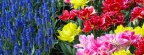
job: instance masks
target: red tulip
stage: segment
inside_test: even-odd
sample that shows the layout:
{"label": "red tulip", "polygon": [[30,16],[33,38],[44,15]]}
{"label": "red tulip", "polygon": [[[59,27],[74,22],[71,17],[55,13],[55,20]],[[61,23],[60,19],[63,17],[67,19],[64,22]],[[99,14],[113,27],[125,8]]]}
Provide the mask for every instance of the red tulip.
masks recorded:
{"label": "red tulip", "polygon": [[119,12],[121,9],[121,5],[119,3],[115,3],[109,4],[103,3],[104,8],[103,6],[102,8],[104,12],[107,12],[112,11]]}
{"label": "red tulip", "polygon": [[108,8],[112,11],[120,11],[121,9],[120,4],[118,3],[115,3],[111,4],[112,5]]}
{"label": "red tulip", "polygon": [[94,29],[98,29],[98,24],[99,26],[98,22],[99,18],[97,15],[92,15],[88,18],[91,18],[89,20],[85,20],[84,23],[83,33],[84,32],[88,32]]}
{"label": "red tulip", "polygon": [[126,0],[105,0],[101,3],[103,3],[103,7],[102,8],[104,12],[108,12],[112,11],[119,12],[120,10],[124,10],[128,8],[130,5],[132,1]]}
{"label": "red tulip", "polygon": [[133,45],[137,48],[136,49],[135,55],[143,55],[144,53],[144,38],[141,38],[138,42]]}
{"label": "red tulip", "polygon": [[84,22],[84,27],[82,31],[84,32],[88,32],[92,30],[94,27],[94,25],[92,25],[91,21],[87,20],[85,21]]}
{"label": "red tulip", "polygon": [[77,11],[77,15],[80,19],[84,21],[89,19],[90,16],[96,13],[94,7],[92,6],[88,7],[87,7],[81,10]]}
{"label": "red tulip", "polygon": [[58,16],[58,18],[64,21],[70,20],[74,19],[75,15],[75,14],[74,10],[72,10],[69,12],[68,10],[64,10],[63,13],[63,15]]}
{"label": "red tulip", "polygon": [[134,0],[134,2],[136,2],[139,6],[143,6],[144,8],[144,0]]}
{"label": "red tulip", "polygon": [[130,19],[131,22],[135,20],[136,19],[144,19],[144,8],[138,7],[134,7],[134,8],[131,13],[131,21]]}
{"label": "red tulip", "polygon": [[99,22],[101,25],[100,24],[101,29],[105,30],[109,28],[110,28],[110,26],[114,24],[118,25],[123,23],[124,21],[124,15],[123,14],[119,12],[120,13],[114,12],[107,12],[102,14],[101,13]]}
{"label": "red tulip", "polygon": [[124,21],[124,15],[122,13],[118,12],[107,12],[102,14],[101,13],[100,17],[96,15],[91,15],[88,20],[85,20],[84,22],[84,26],[83,30],[84,32],[88,32],[94,29],[95,30],[101,29],[102,30],[108,30],[106,29],[111,28],[109,27],[115,24],[118,25],[123,23]]}

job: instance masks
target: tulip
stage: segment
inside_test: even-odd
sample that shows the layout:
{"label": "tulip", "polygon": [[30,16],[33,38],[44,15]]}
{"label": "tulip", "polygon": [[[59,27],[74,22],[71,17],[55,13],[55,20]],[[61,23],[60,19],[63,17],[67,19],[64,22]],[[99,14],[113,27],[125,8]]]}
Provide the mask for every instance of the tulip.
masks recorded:
{"label": "tulip", "polygon": [[71,20],[73,20],[75,16],[75,15],[74,11],[70,11],[70,13],[68,10],[64,10],[63,13],[63,15],[59,15],[58,18],[64,21]]}
{"label": "tulip", "polygon": [[134,8],[131,12],[131,17],[130,21],[132,22],[136,19],[140,20],[144,18],[144,8],[138,7],[134,7]]}
{"label": "tulip", "polygon": [[123,27],[123,25],[118,25],[120,26],[116,26],[118,27],[113,31],[117,34],[121,32],[128,31],[132,31],[134,29],[131,27]]}
{"label": "tulip", "polygon": [[59,34],[59,36],[57,36],[60,40],[65,41],[72,42],[73,41],[75,36],[79,34],[81,30],[80,27],[76,27],[78,26],[74,23],[71,22],[67,24],[63,27],[62,31],[58,30],[57,30]]}
{"label": "tulip", "polygon": [[114,32],[117,34],[121,32],[130,31],[134,31],[136,35],[137,34],[141,34],[139,35],[144,36],[143,32],[144,34],[143,29],[144,31],[144,25],[141,27],[138,26],[134,28],[130,27],[124,27],[121,25],[120,25],[118,26],[117,27]]}
{"label": "tulip", "polygon": [[112,12],[110,11],[120,12],[120,10],[125,10],[130,7],[130,4],[133,3],[129,0],[104,0],[102,1],[103,7],[102,8],[104,12]]}
{"label": "tulip", "polygon": [[144,53],[144,47],[143,49],[144,44],[143,44],[144,42],[144,38],[140,38],[142,39],[139,39],[137,43],[134,44],[134,45],[136,48],[135,55],[143,55]]}
{"label": "tulip", "polygon": [[90,19],[91,16],[95,14],[96,14],[95,10],[93,6],[88,6],[90,7],[86,7],[81,10],[75,11],[77,12],[77,16],[82,20],[84,21]]}
{"label": "tulip", "polygon": [[81,44],[77,44],[73,46],[76,48],[77,48],[77,50],[76,55],[109,55],[111,52],[112,48],[112,44],[109,42],[100,41],[95,39],[94,38],[93,34],[87,36],[83,35],[80,35],[79,39],[80,43]]}
{"label": "tulip", "polygon": [[116,51],[111,55],[133,55],[132,52],[131,54],[129,50],[125,50],[121,49],[123,50]]}
{"label": "tulip", "polygon": [[139,35],[144,36],[144,34],[141,27],[138,26],[134,28],[134,30],[136,34],[141,34]]}
{"label": "tulip", "polygon": [[92,34],[87,36],[83,35],[80,35],[79,38],[80,44],[77,44],[73,46],[76,48],[81,48],[81,47],[85,48],[89,42],[94,41],[94,35]]}
{"label": "tulip", "polygon": [[79,7],[84,8],[85,5],[86,7],[86,4],[90,1],[88,0],[70,0],[70,2],[73,6],[74,9],[78,9]]}
{"label": "tulip", "polygon": [[134,2],[135,2],[140,6],[144,7],[144,2],[143,4],[144,0],[134,0]]}
{"label": "tulip", "polygon": [[106,29],[110,28],[110,26],[115,25],[113,24],[119,25],[124,23],[124,15],[120,12],[107,12],[100,15],[100,21],[99,21],[101,25],[100,26],[102,30],[108,30]]}
{"label": "tulip", "polygon": [[64,0],[65,3],[69,4],[70,2],[70,0]]}
{"label": "tulip", "polygon": [[[76,55],[106,55],[115,54],[113,55],[117,54],[121,54],[119,55],[124,54],[131,54],[128,52],[129,53],[122,53],[116,52],[122,49],[128,49],[129,46],[135,43],[138,43],[136,42],[140,39],[140,35],[135,34],[134,32],[126,31],[121,33],[115,34],[106,34],[102,36],[98,37],[95,39],[94,38],[93,34],[87,36],[83,35],[80,35],[79,38],[80,44],[78,44],[74,45],[75,49],[76,47],[77,49]],[[123,50],[121,51],[123,52]]]}

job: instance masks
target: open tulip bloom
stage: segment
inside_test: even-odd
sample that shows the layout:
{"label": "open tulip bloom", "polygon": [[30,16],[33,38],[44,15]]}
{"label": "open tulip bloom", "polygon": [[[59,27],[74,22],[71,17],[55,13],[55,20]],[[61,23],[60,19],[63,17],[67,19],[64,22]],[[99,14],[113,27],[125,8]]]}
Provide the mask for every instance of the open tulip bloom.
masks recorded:
{"label": "open tulip bloom", "polygon": [[0,51],[0,55],[144,55],[144,0],[0,0]]}

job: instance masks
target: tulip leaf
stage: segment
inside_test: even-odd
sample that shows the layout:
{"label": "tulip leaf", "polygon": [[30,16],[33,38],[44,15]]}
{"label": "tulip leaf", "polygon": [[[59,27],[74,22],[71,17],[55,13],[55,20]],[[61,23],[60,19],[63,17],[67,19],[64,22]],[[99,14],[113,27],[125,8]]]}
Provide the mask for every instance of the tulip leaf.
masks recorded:
{"label": "tulip leaf", "polygon": [[62,50],[65,55],[72,55],[72,53],[70,45],[66,45],[65,43],[61,42],[59,43]]}

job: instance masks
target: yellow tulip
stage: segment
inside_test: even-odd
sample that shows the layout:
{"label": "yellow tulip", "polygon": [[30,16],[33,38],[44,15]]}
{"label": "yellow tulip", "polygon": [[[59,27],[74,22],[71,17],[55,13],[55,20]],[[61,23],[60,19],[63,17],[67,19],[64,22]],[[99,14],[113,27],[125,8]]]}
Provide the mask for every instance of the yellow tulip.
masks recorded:
{"label": "yellow tulip", "polygon": [[117,27],[114,31],[117,35],[119,32],[123,32],[127,30],[128,31],[132,31],[134,29],[131,27],[124,27],[121,25],[117,26]]}
{"label": "yellow tulip", "polygon": [[136,34],[141,34],[139,35],[144,36],[144,32],[143,34],[144,31],[142,31],[142,28],[138,26],[134,29],[134,30]]}
{"label": "yellow tulip", "polygon": [[124,31],[124,27],[122,25],[118,25],[120,26],[117,26],[116,30],[113,31],[117,34],[120,32],[123,32]]}
{"label": "yellow tulip", "polygon": [[111,55],[135,55],[129,52],[131,51],[128,50],[120,50],[115,52]]}
{"label": "yellow tulip", "polygon": [[141,32],[142,31],[144,37],[144,24],[143,24],[142,28]]}
{"label": "yellow tulip", "polygon": [[74,23],[71,22],[67,24],[63,27],[62,32],[61,30],[57,30],[59,34],[59,36],[57,36],[60,40],[65,41],[72,42],[73,41],[75,36],[79,34],[81,31],[80,27],[76,27],[78,26]]}
{"label": "yellow tulip", "polygon": [[70,0],[70,3],[73,4],[74,9],[79,9],[77,8],[82,7],[82,9],[85,5],[86,7],[86,4],[90,1],[86,0]]}
{"label": "yellow tulip", "polygon": [[125,30],[132,31],[133,31],[133,28],[131,27],[125,27]]}
{"label": "yellow tulip", "polygon": [[121,25],[117,26],[117,27],[114,31],[117,35],[119,32],[123,32],[127,30],[129,31],[133,31],[137,34],[142,35],[140,36],[144,36],[144,23],[142,27],[140,27],[138,26],[133,29],[132,27],[124,27]]}

